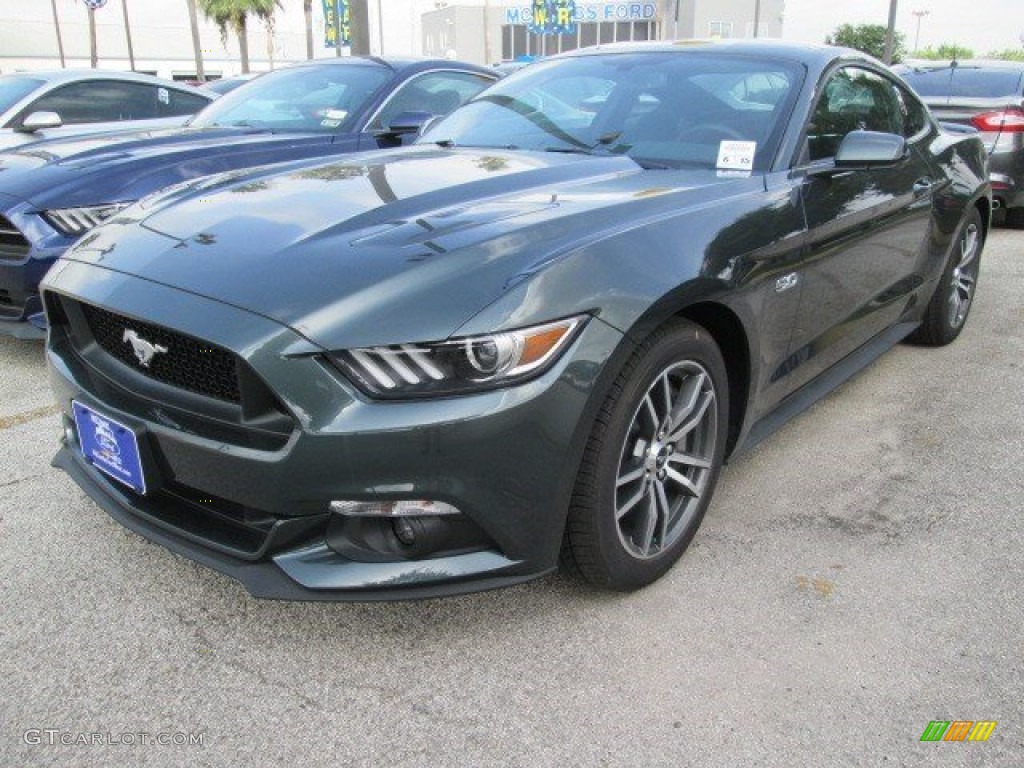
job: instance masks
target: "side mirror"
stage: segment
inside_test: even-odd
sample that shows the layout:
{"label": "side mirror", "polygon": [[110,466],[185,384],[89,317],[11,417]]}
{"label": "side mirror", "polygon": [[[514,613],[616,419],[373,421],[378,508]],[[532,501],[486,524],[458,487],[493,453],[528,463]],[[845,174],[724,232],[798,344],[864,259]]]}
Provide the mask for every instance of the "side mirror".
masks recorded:
{"label": "side mirror", "polygon": [[876,166],[892,165],[903,159],[908,151],[905,138],[896,134],[857,130],[847,134],[842,141],[835,157],[835,167],[840,170]]}
{"label": "side mirror", "polygon": [[50,111],[37,111],[28,115],[22,123],[17,129],[17,131],[27,133],[33,133],[42,130],[61,127],[63,125],[62,120],[58,113]]}
{"label": "side mirror", "polygon": [[419,134],[422,130],[435,116],[431,113],[423,111],[404,111],[393,117],[385,129],[384,134],[399,137]]}

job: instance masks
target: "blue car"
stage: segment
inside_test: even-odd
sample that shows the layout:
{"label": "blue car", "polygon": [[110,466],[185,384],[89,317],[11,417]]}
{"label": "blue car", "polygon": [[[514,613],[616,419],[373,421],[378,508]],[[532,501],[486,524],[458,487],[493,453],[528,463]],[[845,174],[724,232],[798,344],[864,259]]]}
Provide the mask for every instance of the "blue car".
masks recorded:
{"label": "blue car", "polygon": [[186,127],[158,131],[124,132],[42,142],[0,154],[0,332],[24,338],[41,338],[44,334],[38,283],[59,255],[93,227],[135,201],[159,189],[209,174],[284,161],[330,156],[399,145],[433,116],[445,115],[496,80],[497,74],[486,68],[451,61],[382,59],[374,57],[312,62],[268,73],[242,86],[203,109]]}

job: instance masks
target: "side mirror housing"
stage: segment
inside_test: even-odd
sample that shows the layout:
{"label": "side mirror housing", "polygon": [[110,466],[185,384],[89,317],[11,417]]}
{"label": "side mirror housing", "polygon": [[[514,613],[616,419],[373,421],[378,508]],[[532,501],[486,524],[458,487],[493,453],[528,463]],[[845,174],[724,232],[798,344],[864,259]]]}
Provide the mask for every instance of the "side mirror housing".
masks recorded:
{"label": "side mirror housing", "polygon": [[28,115],[22,123],[17,129],[19,132],[32,133],[42,130],[61,127],[63,125],[62,120],[58,113],[50,111],[37,111]]}
{"label": "side mirror housing", "polygon": [[393,117],[383,132],[386,135],[397,137],[410,136],[419,134],[423,129],[434,117],[432,113],[424,111],[406,111],[398,114]]}
{"label": "side mirror housing", "polygon": [[848,169],[892,165],[903,159],[907,153],[907,146],[905,138],[896,134],[857,130],[847,134],[841,143],[835,158],[835,164],[838,169]]}

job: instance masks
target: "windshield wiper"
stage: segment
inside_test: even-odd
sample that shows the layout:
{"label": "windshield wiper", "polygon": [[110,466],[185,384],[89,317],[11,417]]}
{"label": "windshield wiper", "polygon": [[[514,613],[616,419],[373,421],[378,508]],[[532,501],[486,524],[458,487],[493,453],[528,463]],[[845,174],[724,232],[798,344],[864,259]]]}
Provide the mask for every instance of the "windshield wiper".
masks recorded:
{"label": "windshield wiper", "polygon": [[596,151],[600,148],[607,147],[615,141],[621,136],[622,130],[617,131],[613,131],[602,134],[594,144],[589,145],[581,143],[572,145],[545,147],[543,151],[548,152],[593,155],[603,154]]}

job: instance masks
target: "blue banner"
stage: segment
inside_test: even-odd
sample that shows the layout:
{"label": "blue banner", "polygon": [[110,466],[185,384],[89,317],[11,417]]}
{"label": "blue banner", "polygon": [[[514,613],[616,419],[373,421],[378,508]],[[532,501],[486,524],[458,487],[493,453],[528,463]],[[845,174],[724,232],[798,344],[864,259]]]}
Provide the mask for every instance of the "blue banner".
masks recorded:
{"label": "blue banner", "polygon": [[350,45],[350,18],[348,0],[322,0],[325,19],[325,48],[333,48],[337,47],[339,27],[337,20],[340,16],[341,45]]}

